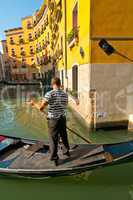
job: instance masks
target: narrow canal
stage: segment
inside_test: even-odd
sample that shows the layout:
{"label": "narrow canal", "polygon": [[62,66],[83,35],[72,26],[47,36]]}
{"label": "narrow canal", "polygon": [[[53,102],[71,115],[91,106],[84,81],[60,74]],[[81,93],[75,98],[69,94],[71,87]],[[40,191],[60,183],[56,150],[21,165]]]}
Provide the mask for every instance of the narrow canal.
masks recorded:
{"label": "narrow canal", "polygon": [[[106,199],[110,200],[114,199],[129,200],[133,200],[133,163],[120,166],[111,167],[104,169],[95,170],[92,172],[85,173],[77,176],[57,178],[41,180],[8,179],[10,178],[0,177],[0,196],[6,200],[9,199],[30,199],[34,200],[39,199],[39,200],[44,199],[65,199],[63,200],[74,199],[78,200],[85,199],[100,199],[104,200]],[[7,135],[19,136],[27,138],[42,139],[47,140],[47,125],[45,115],[33,110],[29,107],[25,103],[31,96],[38,99],[41,93],[40,88],[26,87],[13,87],[5,87],[1,88],[0,105],[0,133]],[[107,143],[116,142],[133,139],[133,133],[131,132],[122,131],[108,132],[100,131],[96,133],[90,133],[84,123],[68,108],[67,120],[68,118],[68,126],[84,136],[89,137],[95,142],[100,143],[100,142]],[[82,142],[77,138],[69,133],[70,141],[73,142]]]}

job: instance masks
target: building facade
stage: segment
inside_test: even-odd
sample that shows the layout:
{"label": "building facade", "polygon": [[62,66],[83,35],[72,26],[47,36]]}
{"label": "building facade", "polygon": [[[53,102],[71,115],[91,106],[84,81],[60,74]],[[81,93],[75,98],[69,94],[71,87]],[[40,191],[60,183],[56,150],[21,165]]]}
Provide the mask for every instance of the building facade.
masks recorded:
{"label": "building facade", "polygon": [[[128,0],[128,3],[123,0],[117,0],[114,5],[114,0],[107,0],[99,2],[98,0],[46,0],[39,9],[33,16],[24,18],[22,20],[22,27],[20,28],[8,30],[6,32],[6,38],[9,58],[12,60],[12,73],[16,79],[16,75],[24,78],[28,78],[31,76],[35,79],[43,79],[46,85],[50,83],[48,80],[55,74],[60,76],[63,85],[70,95],[70,104],[74,110],[80,114],[87,122],[91,128],[96,128],[110,126],[123,126],[127,128],[129,116],[133,114],[132,75],[133,70],[132,65],[132,53],[133,29],[131,25],[130,26],[133,17],[132,10],[133,5],[132,0]],[[107,56],[99,47],[99,42],[104,38],[114,46],[118,53]]]}
{"label": "building facade", "polygon": [[5,31],[6,36],[6,40],[8,52],[8,55],[11,68],[12,80],[28,80],[32,79],[33,75],[36,71],[35,65],[34,54],[34,50],[33,29],[33,21],[32,17],[29,16],[22,19],[22,27],[18,28],[10,29]]}

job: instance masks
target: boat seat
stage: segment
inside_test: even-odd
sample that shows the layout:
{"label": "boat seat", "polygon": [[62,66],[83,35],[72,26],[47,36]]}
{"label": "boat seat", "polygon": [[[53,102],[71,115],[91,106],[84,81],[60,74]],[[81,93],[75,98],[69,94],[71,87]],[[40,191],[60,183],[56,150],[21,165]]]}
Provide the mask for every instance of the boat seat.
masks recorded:
{"label": "boat seat", "polygon": [[0,142],[0,153],[2,151],[11,145],[14,144],[14,140],[12,139],[6,138],[6,139]]}
{"label": "boat seat", "polygon": [[30,146],[26,149],[23,150],[23,152],[26,156],[28,158],[32,157],[34,154],[42,148],[43,148],[45,144],[42,142],[37,142],[37,143]]}
{"label": "boat seat", "polygon": [[0,142],[1,142],[7,138],[3,136],[0,136]]}
{"label": "boat seat", "polygon": [[89,153],[82,157],[82,159],[85,159],[95,155],[103,153],[104,151],[103,145],[100,145],[96,148],[95,148],[89,152]]}

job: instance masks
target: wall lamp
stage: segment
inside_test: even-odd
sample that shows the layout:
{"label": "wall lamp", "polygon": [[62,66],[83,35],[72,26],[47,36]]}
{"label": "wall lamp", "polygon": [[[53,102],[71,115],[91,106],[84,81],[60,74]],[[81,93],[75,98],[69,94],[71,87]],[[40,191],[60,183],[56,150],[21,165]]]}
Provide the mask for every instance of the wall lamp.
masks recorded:
{"label": "wall lamp", "polygon": [[113,54],[116,54],[127,60],[131,62],[133,62],[133,59],[131,59],[127,56],[118,51],[108,42],[104,39],[102,39],[99,43],[99,47],[109,56]]}

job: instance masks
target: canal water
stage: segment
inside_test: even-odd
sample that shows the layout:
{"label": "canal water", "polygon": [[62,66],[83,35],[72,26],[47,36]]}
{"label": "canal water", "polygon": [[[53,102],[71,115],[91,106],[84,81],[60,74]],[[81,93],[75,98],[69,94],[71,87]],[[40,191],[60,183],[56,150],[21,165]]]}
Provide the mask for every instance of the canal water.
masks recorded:
{"label": "canal water", "polygon": [[[74,199],[79,200],[83,199],[102,200],[108,199],[109,200],[119,199],[124,200],[133,200],[133,163],[132,163],[119,166],[115,166],[102,169],[96,170],[79,175],[71,177],[67,177],[55,178],[39,180],[15,179],[16,178],[11,179],[6,177],[0,177],[0,198],[5,200],[10,199],[17,199],[21,200],[28,199],[36,200],[47,199],[68,200]],[[47,140],[47,122],[44,114],[37,111],[27,106],[26,101],[32,97],[36,100],[40,98],[43,94],[38,87],[17,87],[11,86],[1,88],[0,97],[0,133],[5,135],[18,136],[26,138],[41,139]],[[68,126],[84,136],[89,137],[93,141],[99,143],[111,143],[123,141],[133,139],[133,133],[126,131],[109,131],[107,132],[103,131],[99,131],[95,133],[89,133],[89,132],[86,126],[79,117],[75,116],[75,114],[68,108],[67,118]],[[82,142],[76,137],[69,133],[69,138],[71,142],[77,143]]]}

